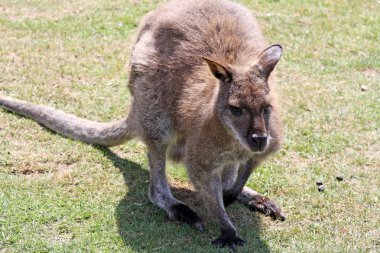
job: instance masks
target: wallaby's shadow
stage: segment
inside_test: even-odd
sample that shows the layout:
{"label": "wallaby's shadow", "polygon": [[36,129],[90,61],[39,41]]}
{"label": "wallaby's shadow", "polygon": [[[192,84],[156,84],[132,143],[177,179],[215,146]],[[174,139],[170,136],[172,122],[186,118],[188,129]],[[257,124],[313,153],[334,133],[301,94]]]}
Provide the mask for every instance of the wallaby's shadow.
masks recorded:
{"label": "wallaby's shadow", "polygon": [[[123,241],[127,248],[139,252],[221,252],[228,252],[227,248],[222,250],[214,248],[211,244],[211,240],[219,236],[219,230],[214,222],[209,221],[209,216],[199,211],[198,203],[195,192],[179,184],[172,185],[172,189],[173,195],[196,210],[204,218],[206,227],[206,233],[201,233],[190,227],[178,224],[168,219],[164,212],[150,203],[148,196],[149,174],[148,170],[143,168],[138,164],[118,156],[108,148],[101,147],[97,147],[121,172],[125,181],[128,191],[125,197],[121,200],[116,208],[116,215],[119,233]],[[258,214],[250,212],[245,207],[236,204],[228,208],[228,212],[231,218],[240,232],[240,236],[247,241],[246,246],[238,248],[239,252],[270,252],[266,242],[260,239],[261,227],[261,218]]]}

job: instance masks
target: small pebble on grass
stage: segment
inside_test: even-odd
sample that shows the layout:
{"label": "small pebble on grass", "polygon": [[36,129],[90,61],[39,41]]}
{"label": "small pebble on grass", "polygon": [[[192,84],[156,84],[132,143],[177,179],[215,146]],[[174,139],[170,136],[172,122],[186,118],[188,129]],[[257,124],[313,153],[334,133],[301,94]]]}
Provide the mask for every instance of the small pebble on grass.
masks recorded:
{"label": "small pebble on grass", "polygon": [[325,186],[324,185],[320,185],[319,184],[318,189],[319,192],[323,192],[325,190]]}

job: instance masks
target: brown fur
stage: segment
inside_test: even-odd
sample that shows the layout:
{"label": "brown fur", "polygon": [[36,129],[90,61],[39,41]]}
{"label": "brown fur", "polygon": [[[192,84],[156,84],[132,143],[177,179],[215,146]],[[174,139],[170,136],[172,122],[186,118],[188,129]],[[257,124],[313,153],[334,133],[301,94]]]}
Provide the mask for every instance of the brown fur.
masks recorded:
{"label": "brown fur", "polygon": [[[81,120],[61,112],[57,118],[52,110],[47,117],[46,107],[39,107],[21,102],[12,102],[7,98],[0,98],[0,104],[9,109],[36,119],[56,131],[86,142],[107,145],[115,145],[130,138],[140,137],[147,144],[150,170],[150,197],[153,203],[166,211],[170,217],[192,225],[203,231],[202,221],[197,214],[174,197],[171,193],[165,174],[166,155],[177,161],[181,161],[186,165],[191,180],[220,224],[222,236],[213,242],[219,246],[227,245],[233,250],[244,241],[237,237],[236,231],[223,206],[237,199],[248,205],[252,199],[257,199],[257,194],[251,190],[243,187],[252,171],[266,156],[279,148],[282,133],[281,122],[278,116],[279,109],[274,89],[272,71],[280,58],[282,51],[281,47],[277,45],[267,48],[259,27],[251,13],[242,6],[225,0],[179,0],[165,4],[146,16],[142,24],[131,56],[129,85],[133,98],[130,115],[118,123],[107,125]],[[121,132],[112,137],[112,131]],[[106,136],[98,136],[105,132]]]}

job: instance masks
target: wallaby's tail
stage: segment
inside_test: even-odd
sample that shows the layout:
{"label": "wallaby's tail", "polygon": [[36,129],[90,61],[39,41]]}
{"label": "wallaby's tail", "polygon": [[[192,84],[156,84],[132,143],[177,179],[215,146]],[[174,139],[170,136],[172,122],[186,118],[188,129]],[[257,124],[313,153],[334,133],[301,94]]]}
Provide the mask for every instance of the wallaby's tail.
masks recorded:
{"label": "wallaby's tail", "polygon": [[103,123],[86,120],[53,108],[47,106],[35,105],[15,99],[8,98],[0,95],[0,106],[16,113],[30,118],[44,125],[50,129],[65,136],[91,144],[97,144],[105,146],[113,146],[118,145],[136,136],[136,128],[133,121],[130,116],[124,118],[118,121],[107,123]]}

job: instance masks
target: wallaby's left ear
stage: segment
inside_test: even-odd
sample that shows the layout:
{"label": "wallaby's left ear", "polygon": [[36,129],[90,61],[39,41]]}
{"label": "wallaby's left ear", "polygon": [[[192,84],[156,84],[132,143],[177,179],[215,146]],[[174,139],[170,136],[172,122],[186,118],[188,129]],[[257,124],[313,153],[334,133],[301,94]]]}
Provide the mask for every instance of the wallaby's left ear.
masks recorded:
{"label": "wallaby's left ear", "polygon": [[229,66],[218,63],[205,57],[202,57],[206,62],[210,69],[213,75],[218,79],[223,81],[228,82],[231,80],[232,76],[232,72]]}
{"label": "wallaby's left ear", "polygon": [[282,54],[282,46],[277,44],[269,47],[262,51],[259,56],[257,66],[259,69],[264,78],[268,78],[270,74],[280,59]]}

